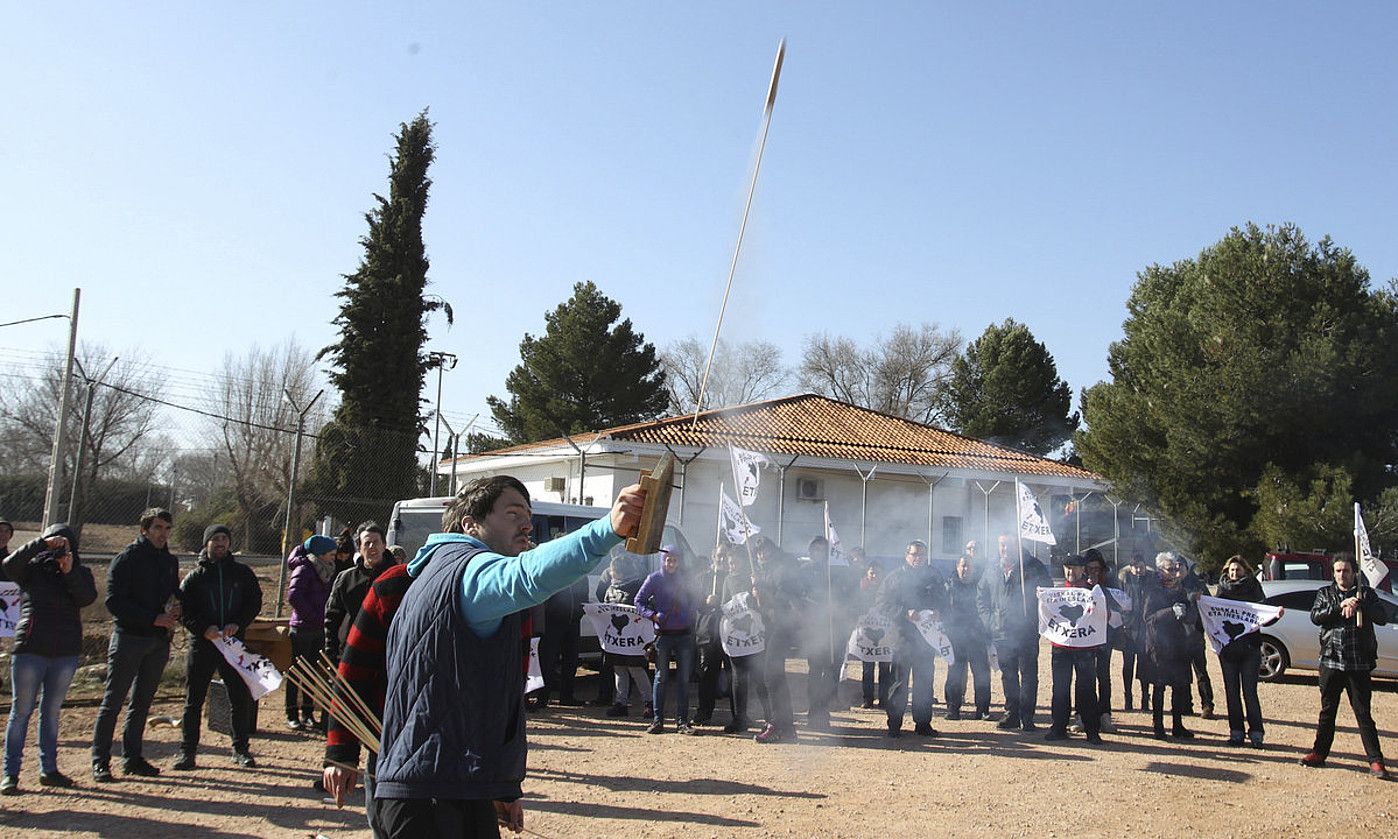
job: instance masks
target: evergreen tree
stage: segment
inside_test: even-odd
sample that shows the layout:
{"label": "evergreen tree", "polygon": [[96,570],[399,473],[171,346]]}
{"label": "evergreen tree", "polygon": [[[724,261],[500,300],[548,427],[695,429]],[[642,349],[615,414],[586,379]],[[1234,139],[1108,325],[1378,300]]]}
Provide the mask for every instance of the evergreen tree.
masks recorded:
{"label": "evergreen tree", "polygon": [[633,328],[629,319],[619,321],[622,306],[602,294],[592,282],[575,284],[573,296],[546,316],[545,334],[537,338],[526,334],[520,345],[521,363],[507,376],[508,403],[494,396],[487,400],[498,427],[506,433],[512,443],[524,443],[654,418],[664,413],[668,403],[665,376],[658,361],[655,347]]}
{"label": "evergreen tree", "polygon": [[[1111,379],[1084,391],[1083,410],[1087,427],[1074,440],[1085,464],[1115,483],[1119,492],[1154,506],[1177,528],[1175,535],[1213,563],[1233,553],[1255,551],[1287,537],[1286,517],[1277,515],[1278,502],[1294,504],[1304,498],[1313,512],[1329,508],[1334,493],[1374,499],[1389,482],[1386,465],[1394,463],[1398,406],[1398,305],[1392,290],[1370,291],[1368,275],[1351,253],[1325,238],[1312,248],[1294,225],[1263,229],[1249,223],[1192,259],[1143,270],[1129,300],[1123,339],[1109,348]],[[1261,503],[1270,508],[1258,518]]]}
{"label": "evergreen tree", "polygon": [[325,510],[347,521],[386,515],[393,500],[419,494],[417,443],[423,424],[419,396],[430,362],[423,350],[427,336],[424,319],[430,312],[443,308],[450,322],[451,310],[443,299],[424,296],[429,265],[421,234],[431,181],[427,176],[435,151],[426,110],[409,123],[401,125],[391,162],[388,198],[375,194],[376,206],[365,216],[370,232],[360,240],[365,252],[355,273],[345,276],[346,286],[336,294],[343,300],[334,322],[340,329],[339,341],[318,353],[335,363],[328,376],[342,396],[332,419],[320,432],[310,490]]}
{"label": "evergreen tree", "polygon": [[1042,456],[1061,446],[1078,426],[1078,414],[1070,413],[1072,394],[1068,384],[1059,377],[1053,357],[1023,324],[1007,318],[1001,325],[992,324],[951,363],[951,376],[943,396],[943,416],[951,427],[960,433],[1027,451]]}

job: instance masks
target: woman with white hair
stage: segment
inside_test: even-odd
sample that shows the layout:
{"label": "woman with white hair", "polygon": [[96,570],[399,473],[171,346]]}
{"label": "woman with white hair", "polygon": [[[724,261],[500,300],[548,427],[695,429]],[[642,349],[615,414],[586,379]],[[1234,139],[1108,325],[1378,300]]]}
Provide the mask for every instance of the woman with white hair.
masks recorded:
{"label": "woman with white hair", "polygon": [[1156,560],[1157,581],[1145,588],[1145,602],[1142,610],[1146,632],[1145,664],[1152,687],[1152,708],[1155,739],[1165,739],[1166,733],[1163,723],[1163,699],[1166,685],[1171,688],[1173,725],[1171,735],[1180,739],[1191,739],[1194,735],[1183,724],[1184,709],[1189,700],[1191,678],[1189,625],[1198,621],[1198,613],[1191,596],[1180,586],[1186,572],[1183,562],[1174,552],[1158,553]]}

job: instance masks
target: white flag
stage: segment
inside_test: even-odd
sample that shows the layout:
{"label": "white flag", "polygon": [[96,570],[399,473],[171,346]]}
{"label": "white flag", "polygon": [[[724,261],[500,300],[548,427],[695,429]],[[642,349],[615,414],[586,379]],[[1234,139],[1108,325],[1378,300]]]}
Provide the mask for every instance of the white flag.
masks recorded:
{"label": "white flag", "polygon": [[525,685],[525,694],[541,689],[546,685],[542,675],[539,656],[540,637],[531,637],[530,642],[530,652]]}
{"label": "white flag", "polygon": [[1056,540],[1038,503],[1028,486],[1016,480],[1019,532],[1021,539],[1043,543],[1056,546]]}
{"label": "white flag", "polygon": [[925,641],[932,647],[936,654],[944,658],[948,666],[955,665],[955,657],[952,645],[945,633],[941,621],[935,617],[936,613],[932,610],[920,610],[915,625]]}
{"label": "white flag", "polygon": [[643,655],[646,645],[655,641],[655,625],[653,621],[641,617],[633,605],[589,602],[584,604],[585,615],[589,618],[596,632],[602,650],[608,653],[633,656]]}
{"label": "white flag", "polygon": [[1217,653],[1230,642],[1278,621],[1282,611],[1280,607],[1224,599],[1201,595],[1198,599],[1197,607],[1201,616],[1203,628],[1213,651]]}
{"label": "white flag", "polygon": [[893,658],[893,646],[896,637],[893,628],[892,620],[885,614],[877,610],[872,610],[859,618],[851,634],[847,644],[847,656],[866,662],[891,662]]}
{"label": "white flag", "polygon": [[721,607],[720,631],[722,648],[726,654],[733,658],[759,654],[765,650],[765,624],[760,614],[750,602],[750,592],[744,591],[738,593]]}
{"label": "white flag", "polygon": [[834,566],[848,566],[849,562],[842,549],[842,544],[830,518],[829,502],[827,500],[824,504],[824,523],[825,537],[828,543],[829,557],[829,565]]}
{"label": "white flag", "polygon": [[1367,531],[1360,512],[1360,505],[1356,502],[1354,506],[1355,519],[1354,524],[1354,531],[1359,555],[1357,559],[1360,567],[1371,587],[1377,587],[1387,574],[1387,568],[1374,557]]}
{"label": "white flag", "polygon": [[742,508],[726,495],[726,491],[721,488],[720,501],[720,526],[727,540],[734,544],[745,544],[749,537],[760,533],[760,528],[750,522]]}
{"label": "white flag", "polygon": [[0,638],[14,636],[20,616],[20,606],[21,594],[18,584],[11,582],[0,582]]}
{"label": "white flag", "polygon": [[735,487],[740,504],[744,507],[752,505],[756,500],[760,477],[760,467],[771,464],[770,460],[761,453],[735,447],[729,444]]}
{"label": "white flag", "polygon": [[254,701],[258,701],[264,695],[280,687],[283,680],[282,675],[267,658],[247,650],[242,641],[234,637],[220,637],[213,644],[228,662],[234,667],[247,686]]}
{"label": "white flag", "polygon": [[1077,648],[1097,647],[1105,643],[1108,618],[1105,597],[1100,586],[1095,586],[1091,589],[1072,587],[1037,588],[1039,635],[1059,646]]}

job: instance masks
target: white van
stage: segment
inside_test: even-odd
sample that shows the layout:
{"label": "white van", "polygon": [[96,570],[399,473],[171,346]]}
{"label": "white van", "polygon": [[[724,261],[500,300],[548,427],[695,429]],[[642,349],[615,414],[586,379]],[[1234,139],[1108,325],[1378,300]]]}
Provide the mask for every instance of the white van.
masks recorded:
{"label": "white van", "polygon": [[[440,532],[442,515],[452,496],[401,500],[394,505],[387,535],[387,544],[403,546],[410,560],[425,543],[429,535]],[[592,521],[610,515],[610,508],[536,501],[531,503],[534,542],[542,543],[578,529]],[[696,558],[682,532],[666,523],[661,544],[674,544],[682,548],[684,555],[690,562],[707,560]],[[583,618],[581,622],[582,641],[581,653],[589,659],[600,656],[595,632],[589,620]],[[604,562],[588,579],[588,601],[595,601],[600,574],[607,567]],[[661,568],[660,553],[643,557],[650,572]],[[613,549],[613,555],[625,552],[624,543]]]}

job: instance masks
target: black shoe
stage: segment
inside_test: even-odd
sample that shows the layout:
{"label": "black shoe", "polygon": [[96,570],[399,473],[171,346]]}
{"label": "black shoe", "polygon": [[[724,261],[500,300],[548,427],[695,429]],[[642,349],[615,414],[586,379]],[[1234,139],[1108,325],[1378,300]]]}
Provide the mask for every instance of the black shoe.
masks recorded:
{"label": "black shoe", "polygon": [[194,770],[196,766],[195,756],[193,752],[181,752],[176,762],[170,767],[174,770],[183,771]]}
{"label": "black shoe", "polygon": [[1043,740],[1051,742],[1069,740],[1069,735],[1065,729],[1053,728],[1050,728]]}
{"label": "black shoe", "polygon": [[1167,740],[1167,734],[1162,725],[1154,729],[1153,736],[1155,740]]}
{"label": "black shoe", "polygon": [[676,729],[677,733],[683,735],[692,736],[698,733],[692,726],[690,723],[684,720],[680,720],[677,724]]}
{"label": "black shoe", "polygon": [[828,718],[811,718],[808,716],[806,727],[810,731],[828,732],[830,729],[830,722]]}
{"label": "black shoe", "polygon": [[962,718],[959,710],[948,710],[945,715],[945,719],[952,721],[958,721]]}
{"label": "black shoe", "polygon": [[864,709],[871,709],[875,707],[875,702],[871,699],[867,699],[862,702],[861,707]]}
{"label": "black shoe", "polygon": [[41,786],[61,788],[72,788],[75,784],[73,780],[59,771],[56,770],[52,772],[41,773],[39,777],[39,782]]}
{"label": "black shoe", "polygon": [[689,723],[693,726],[704,726],[712,724],[712,714],[698,714]]}
{"label": "black shoe", "polygon": [[1038,730],[1038,726],[1029,721],[1023,721],[1020,726],[1021,730],[1025,732],[1032,732]]}
{"label": "black shoe", "polygon": [[629,710],[628,706],[623,704],[613,704],[605,713],[607,717],[615,718],[628,716]]}
{"label": "black shoe", "polygon": [[901,738],[902,732],[901,728],[893,728],[891,727],[886,730],[886,736],[893,739]]}
{"label": "black shoe", "polygon": [[996,728],[1003,730],[1012,730],[1018,728],[1018,724],[1017,721],[1010,717],[1007,716],[996,723]]}
{"label": "black shoe", "polygon": [[1171,733],[1174,738],[1179,739],[1193,739],[1195,735],[1181,724],[1174,725]]}
{"label": "black shoe", "polygon": [[723,727],[722,732],[729,734],[735,734],[744,733],[750,729],[750,724],[745,721],[738,720],[734,720]]}
{"label": "black shoe", "polygon": [[995,721],[998,717],[994,714],[988,711],[977,711],[972,717],[973,720],[980,721]]}
{"label": "black shoe", "polygon": [[557,702],[558,705],[566,707],[581,707],[585,705],[585,702],[579,699],[572,697],[562,697]]}
{"label": "black shoe", "polygon": [[160,770],[141,757],[123,760],[123,770],[124,774],[142,777],[158,777],[160,774]]}
{"label": "black shoe", "polygon": [[111,783],[116,780],[107,764],[94,763],[92,769],[93,780],[100,783]]}
{"label": "black shoe", "polygon": [[241,767],[250,768],[255,768],[257,764],[253,756],[248,751],[235,751],[233,757],[233,761]]}
{"label": "black shoe", "polygon": [[922,723],[916,725],[914,729],[915,734],[926,737],[935,737],[939,736],[939,732],[930,725],[930,723]]}
{"label": "black shoe", "polygon": [[1098,733],[1094,732],[1089,732],[1086,738],[1087,742],[1092,745],[1102,745],[1103,743],[1102,739]]}
{"label": "black shoe", "polygon": [[646,728],[646,733],[651,734],[660,734],[664,732],[664,725],[662,720],[655,720]]}

